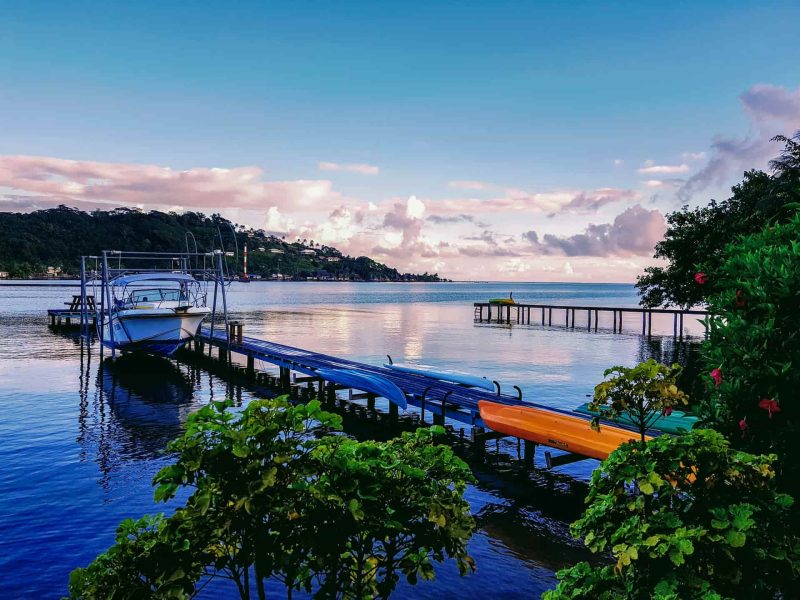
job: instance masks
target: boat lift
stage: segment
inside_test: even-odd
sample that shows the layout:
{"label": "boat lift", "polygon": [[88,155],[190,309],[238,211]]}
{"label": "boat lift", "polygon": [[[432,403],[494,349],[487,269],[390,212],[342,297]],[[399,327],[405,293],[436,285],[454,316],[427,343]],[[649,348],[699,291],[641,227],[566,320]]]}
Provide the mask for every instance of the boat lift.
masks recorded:
{"label": "boat lift", "polygon": [[[206,305],[210,285],[213,281],[212,311],[210,315],[210,330],[214,331],[218,320],[222,322],[228,346],[230,341],[226,288],[234,279],[229,275],[224,250],[214,250],[210,252],[145,252],[110,250],[103,250],[99,255],[81,256],[80,329],[80,335],[86,339],[90,338],[90,322],[94,322],[103,353],[104,324],[110,317],[113,281],[120,276],[137,274],[176,273],[190,275],[205,285],[201,292]],[[112,344],[111,357],[116,358],[116,350]],[[113,328],[108,329],[113,340],[114,333]],[[91,286],[92,294],[87,293]]]}

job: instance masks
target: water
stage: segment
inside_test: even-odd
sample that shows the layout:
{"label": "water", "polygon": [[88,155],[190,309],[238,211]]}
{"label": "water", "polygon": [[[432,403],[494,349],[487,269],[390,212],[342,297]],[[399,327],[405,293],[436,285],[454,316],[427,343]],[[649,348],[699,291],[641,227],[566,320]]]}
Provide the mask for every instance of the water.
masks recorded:
{"label": "water", "polygon": [[[162,453],[166,443],[180,433],[187,414],[210,401],[234,393],[247,402],[253,394],[196,368],[160,359],[140,361],[122,360],[101,370],[96,346],[82,345],[75,336],[48,331],[45,309],[61,306],[78,288],[0,285],[0,526],[0,572],[3,578],[3,598],[58,598],[65,594],[70,570],[87,564],[113,542],[114,528],[121,519],[171,509],[152,502],[151,477],[170,460]],[[641,325],[631,317],[630,333],[610,334],[611,323],[601,320],[601,331],[474,324],[472,302],[513,293],[518,302],[634,306],[638,300],[631,285],[543,284],[377,284],[256,282],[232,285],[228,301],[235,316],[244,320],[246,334],[380,365],[385,356],[469,371],[521,388],[525,397],[568,410],[583,402],[609,365],[630,365],[651,356],[667,361],[684,358],[688,346],[657,335],[649,341],[634,333]],[[505,458],[489,455],[489,465],[474,467],[479,483],[467,491],[479,528],[469,547],[479,571],[461,579],[451,564],[438,568],[436,581],[412,587],[402,583],[396,598],[533,598],[555,584],[554,571],[587,556],[579,543],[570,538],[567,525],[579,515],[588,477],[597,463],[588,459],[550,472],[524,473]],[[203,597],[234,597],[228,587],[210,585]],[[654,321],[655,332],[672,333],[672,318]],[[516,454],[516,444],[503,443],[501,453]],[[284,597],[281,585],[271,587],[272,597]],[[687,320],[689,332],[699,332],[697,325]]]}

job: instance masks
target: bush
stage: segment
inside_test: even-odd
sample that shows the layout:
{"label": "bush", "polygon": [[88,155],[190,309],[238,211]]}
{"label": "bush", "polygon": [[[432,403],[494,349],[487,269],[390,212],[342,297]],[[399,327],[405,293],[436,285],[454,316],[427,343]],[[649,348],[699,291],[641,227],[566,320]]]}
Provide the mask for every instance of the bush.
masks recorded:
{"label": "bush", "polygon": [[769,227],[760,233],[745,237],[727,249],[728,258],[716,272],[708,273],[713,290],[708,299],[710,336],[703,349],[704,360],[709,376],[710,398],[700,406],[703,415],[712,426],[725,434],[736,446],[749,451],[777,453],[780,458],[779,469],[783,485],[794,495],[800,490],[800,404],[797,397],[800,386],[800,214],[795,214],[789,222]]}
{"label": "bush", "polygon": [[615,598],[768,598],[793,595],[800,570],[800,540],[788,524],[793,498],[776,492],[774,482],[774,456],[756,456],[731,449],[721,434],[710,430],[696,430],[679,437],[662,436],[644,444],[627,443],[611,454],[593,474],[584,515],[571,528],[593,552],[611,552],[617,564],[593,570],[586,562],[558,572],[558,589],[544,593],[545,600]]}
{"label": "bush", "polygon": [[640,434],[641,443],[645,442],[646,432],[661,415],[669,415],[674,408],[688,404],[687,396],[675,385],[683,370],[677,363],[670,366],[657,363],[652,358],[632,368],[617,366],[607,369],[604,373],[606,379],[595,387],[593,399],[589,406],[590,410],[600,414],[592,422],[593,428],[599,428],[599,418],[615,419],[624,414]]}
{"label": "bush", "polygon": [[323,435],[319,428],[339,428],[340,417],[321,411],[317,400],[297,407],[281,400],[252,402],[239,415],[229,412],[230,403],[213,403],[190,416],[186,433],[168,447],[178,455],[175,463],[161,470],[156,477],[155,500],[169,500],[184,486],[193,490],[185,505],[168,518],[150,518],[122,523],[115,545],[85,569],[77,569],[69,579],[72,598],[186,598],[194,596],[198,580],[218,577],[232,580],[241,598],[266,597],[265,580],[273,577],[283,582],[289,590],[314,591],[317,597],[366,598],[390,596],[402,575],[411,583],[434,577],[432,563],[454,558],[462,575],[475,567],[465,548],[475,526],[463,494],[467,483],[473,479],[467,466],[447,447],[432,443],[443,428],[422,429],[387,442],[359,442],[342,435]]}

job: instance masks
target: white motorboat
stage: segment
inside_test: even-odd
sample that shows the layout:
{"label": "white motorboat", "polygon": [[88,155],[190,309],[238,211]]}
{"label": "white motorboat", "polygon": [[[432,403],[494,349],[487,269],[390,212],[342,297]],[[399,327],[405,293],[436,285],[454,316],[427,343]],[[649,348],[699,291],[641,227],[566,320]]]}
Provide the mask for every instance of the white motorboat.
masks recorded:
{"label": "white motorboat", "polygon": [[103,320],[102,340],[105,346],[123,351],[136,351],[169,356],[196,336],[202,321],[211,312],[205,304],[205,296],[198,281],[187,273],[156,272],[121,276],[109,281],[106,316]]}

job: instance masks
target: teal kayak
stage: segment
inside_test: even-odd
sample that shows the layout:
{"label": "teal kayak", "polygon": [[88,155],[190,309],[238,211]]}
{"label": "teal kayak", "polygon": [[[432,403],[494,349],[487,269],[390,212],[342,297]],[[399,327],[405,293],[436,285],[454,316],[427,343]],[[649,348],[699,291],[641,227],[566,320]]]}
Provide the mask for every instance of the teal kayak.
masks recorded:
{"label": "teal kayak", "polygon": [[[654,429],[665,433],[676,434],[684,433],[692,429],[698,421],[698,417],[692,415],[688,415],[681,411],[674,411],[668,416],[660,416],[650,425],[650,429]],[[590,411],[588,402],[575,409],[575,412],[592,416],[599,416],[599,412]],[[612,421],[627,425],[635,425],[625,414]]]}

